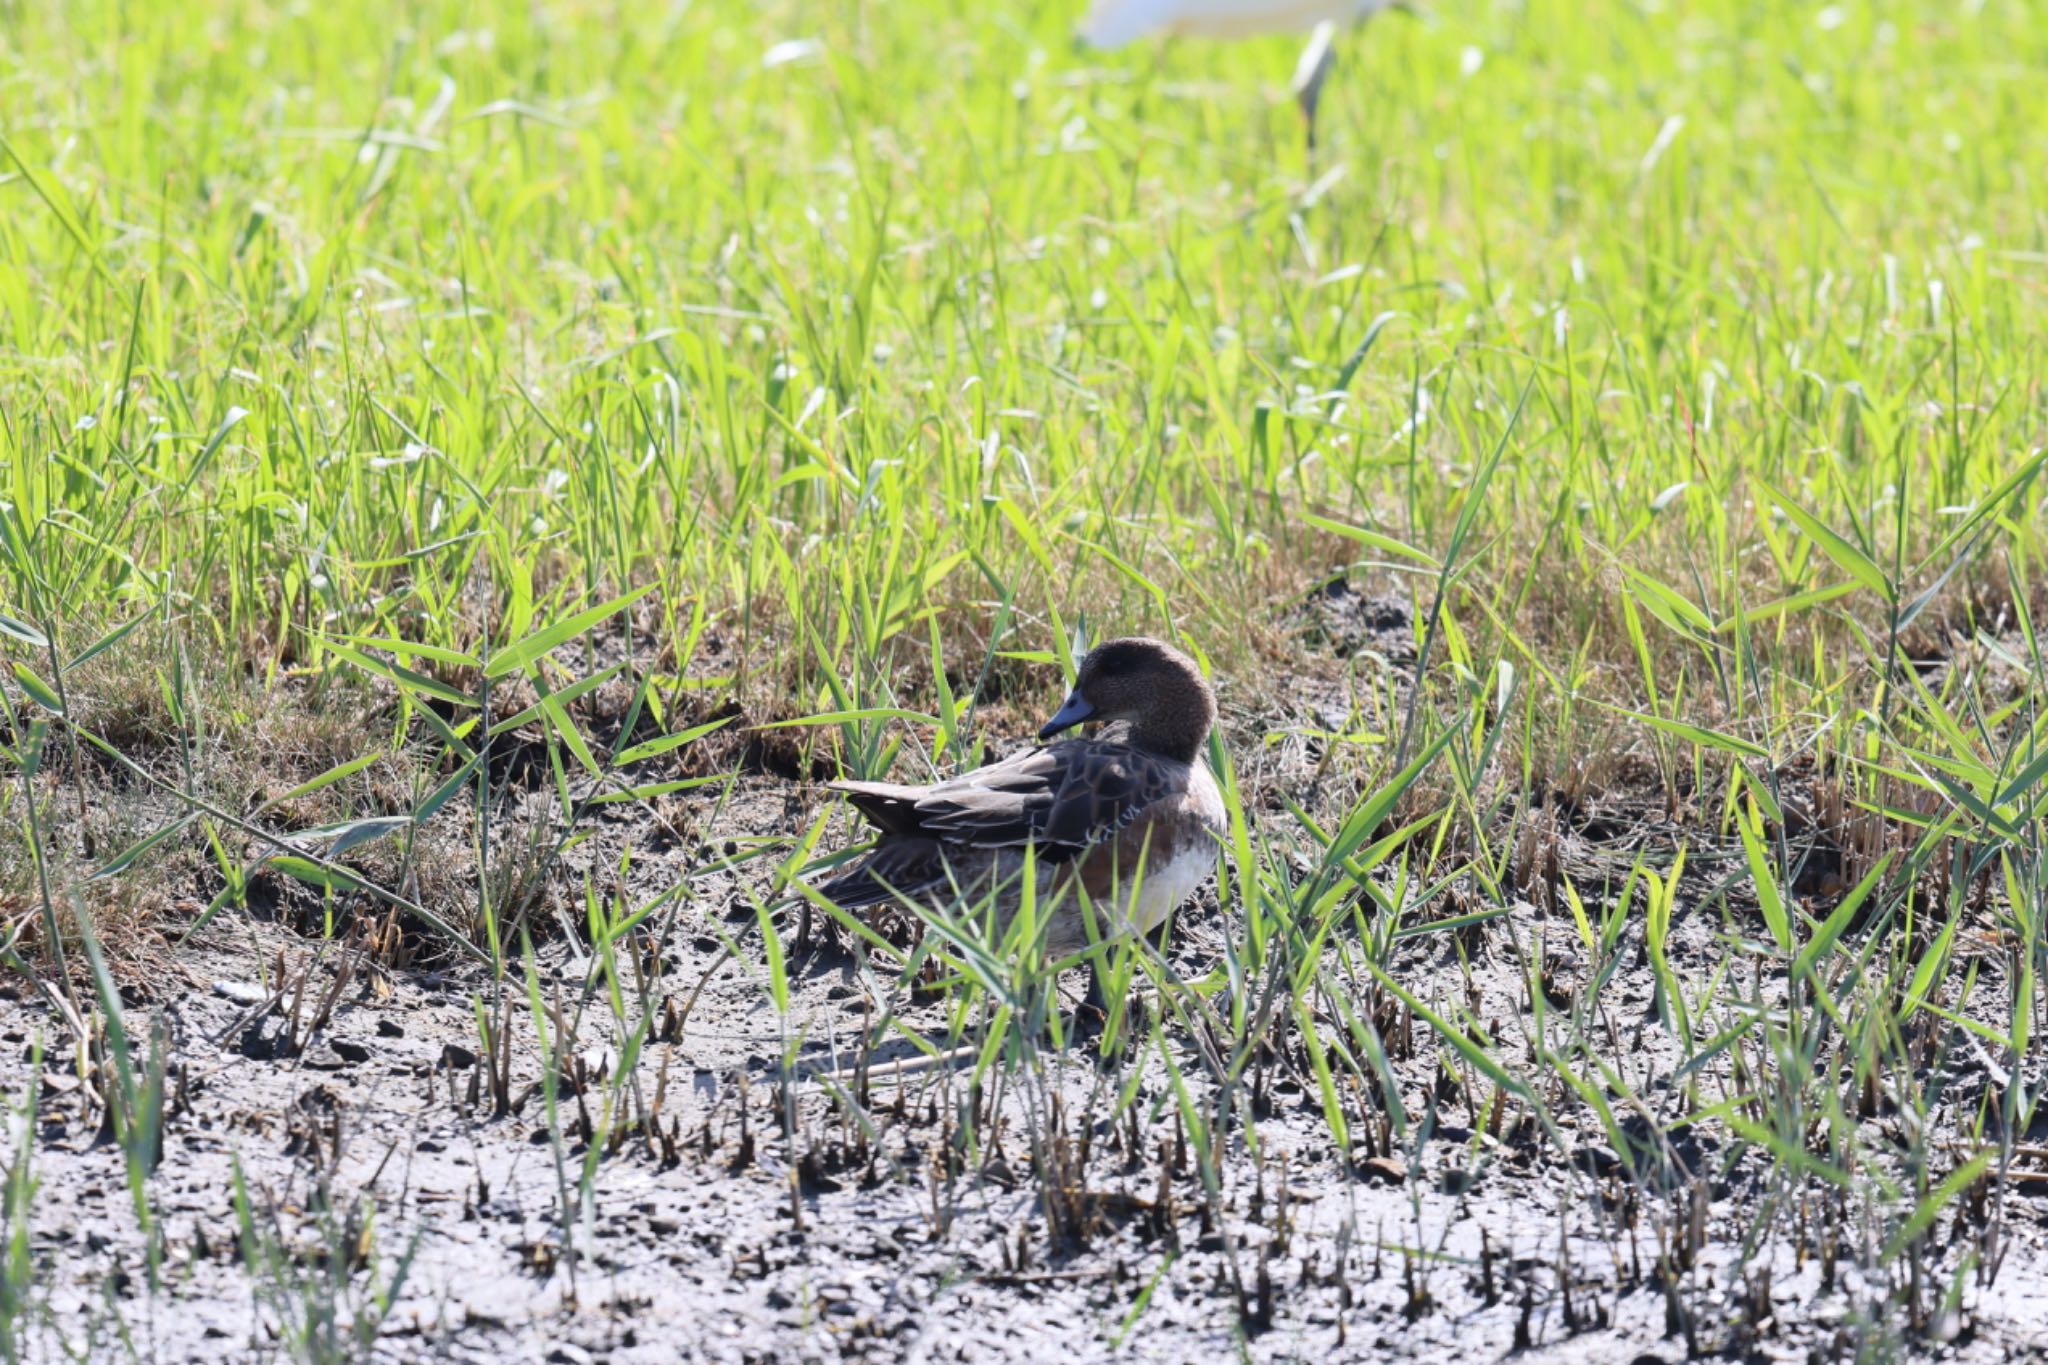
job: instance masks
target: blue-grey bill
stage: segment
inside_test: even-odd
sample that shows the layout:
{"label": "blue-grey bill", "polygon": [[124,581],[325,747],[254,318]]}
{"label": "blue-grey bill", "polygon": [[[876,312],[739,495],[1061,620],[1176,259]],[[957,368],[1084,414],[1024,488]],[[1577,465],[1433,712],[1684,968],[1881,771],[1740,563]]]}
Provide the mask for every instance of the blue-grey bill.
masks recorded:
{"label": "blue-grey bill", "polygon": [[1038,732],[1038,739],[1044,740],[1085,721],[1095,714],[1096,708],[1077,691],[1069,694],[1058,711]]}

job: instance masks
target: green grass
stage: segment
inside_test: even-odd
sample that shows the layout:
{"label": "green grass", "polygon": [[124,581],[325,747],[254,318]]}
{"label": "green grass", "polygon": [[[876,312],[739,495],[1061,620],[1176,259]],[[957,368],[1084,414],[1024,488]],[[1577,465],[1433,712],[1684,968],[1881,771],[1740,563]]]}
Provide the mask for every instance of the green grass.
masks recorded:
{"label": "green grass", "polygon": [[[1869,1212],[1872,1254],[1916,1327],[1936,1315],[1920,1269],[1936,1219],[2009,1163],[2034,1110],[2023,1066],[2039,1018],[2048,724],[2041,707],[2043,319],[2048,38],[2027,4],[1439,3],[1345,37],[1313,165],[1286,90],[1289,40],[1075,52],[1070,7],[847,4],[272,5],[215,0],[200,6],[6,4],[0,28],[0,641],[10,665],[0,886],[9,959],[75,1016],[92,1002],[54,962],[83,896],[118,961],[108,897],[187,858],[231,915],[266,868],[317,889],[328,913],[402,910],[490,968],[483,1050],[548,1009],[519,953],[542,879],[603,799],[683,803],[711,837],[741,733],[864,777],[966,762],[1050,703],[1073,627],[1178,635],[1219,674],[1241,775],[1328,725],[1289,697],[1332,687],[1352,712],[1313,752],[1337,788],[1237,827],[1222,883],[1231,947],[1207,983],[1160,979],[1161,1011],[1125,1041],[1160,1051],[1204,1019],[1225,1046],[1178,1104],[1188,1128],[1225,1123],[1258,1065],[1297,1041],[1339,1147],[1407,1131],[1380,1007],[1404,1009],[1500,1124],[1590,1122],[1643,1171],[1656,1163],[1623,1119],[1717,1132],[1782,1182],[1760,1228],[1817,1190]],[[1300,600],[1333,573],[1410,600],[1425,683],[1313,651]],[[950,935],[961,1024],[986,1066],[1028,1062],[1047,980]],[[1403,981],[1401,945],[1476,934],[1519,956],[1527,1015],[1496,1037],[1454,980]],[[1677,834],[1622,854],[1606,878],[1555,868],[1560,820],[1623,793]],[[1640,946],[1656,977],[1656,1024],[1684,1059],[1654,1101],[1599,997]],[[555,827],[507,828],[491,755],[537,723]],[[1496,913],[1527,897],[1585,959],[1570,1006],[1549,1007],[1542,947]],[[2015,1072],[1958,1118],[1936,1062],[1974,1045]],[[653,1008],[594,926],[618,1037],[639,1051]],[[1716,916],[1723,962],[1703,979],[1673,968],[1665,942],[1685,914]],[[813,821],[727,854],[803,864],[832,850]],[[547,1089],[566,1240],[595,1168],[573,1183]],[[172,802],[162,819],[107,815],[96,782]],[[752,936],[726,942],[787,1001],[786,963]],[[436,886],[434,836],[494,875]],[[1850,1102],[1882,1091],[1885,1111],[1947,1117],[1880,1132]],[[1820,893],[1797,889],[1817,847],[1835,866]],[[640,629],[624,658],[595,648],[624,619]]]}

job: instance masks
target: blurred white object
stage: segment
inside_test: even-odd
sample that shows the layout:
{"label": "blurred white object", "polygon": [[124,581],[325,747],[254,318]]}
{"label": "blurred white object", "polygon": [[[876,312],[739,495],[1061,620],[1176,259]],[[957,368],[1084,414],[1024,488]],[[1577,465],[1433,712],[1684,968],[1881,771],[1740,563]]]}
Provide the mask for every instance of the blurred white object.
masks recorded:
{"label": "blurred white object", "polygon": [[822,54],[822,44],[814,38],[802,38],[778,42],[768,49],[762,60],[763,67],[770,69],[797,62],[810,60]]}
{"label": "blurred white object", "polygon": [[1080,29],[1082,37],[1097,47],[1116,48],[1152,32],[1223,38],[1312,29],[1320,24],[1362,20],[1391,5],[1394,0],[1097,0]]}
{"label": "blurred white object", "polygon": [[1299,59],[1291,87],[1306,119],[1309,147],[1314,148],[1316,109],[1322,87],[1334,63],[1332,43],[1338,24],[1365,20],[1383,9],[1405,7],[1403,0],[1096,0],[1080,28],[1080,36],[1095,47],[1114,48],[1150,34],[1226,38],[1309,29],[1314,30]]}

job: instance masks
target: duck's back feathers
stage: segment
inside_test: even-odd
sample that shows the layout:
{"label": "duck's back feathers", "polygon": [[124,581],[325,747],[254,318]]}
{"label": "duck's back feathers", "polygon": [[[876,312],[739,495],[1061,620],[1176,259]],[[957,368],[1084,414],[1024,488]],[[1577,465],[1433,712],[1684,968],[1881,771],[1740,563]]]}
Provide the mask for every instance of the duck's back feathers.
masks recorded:
{"label": "duck's back feathers", "polygon": [[1057,742],[927,787],[847,780],[833,783],[884,835],[865,859],[819,890],[844,907],[888,903],[899,894],[915,898],[963,892],[1013,878],[1023,867],[1023,849],[1032,844],[1038,866],[1049,872],[1111,842],[1121,833],[1176,808],[1191,784],[1188,764],[1106,739]]}
{"label": "duck's back feathers", "polygon": [[1072,740],[1028,750],[1005,760],[927,787],[849,781],[832,783],[887,835],[931,838],[966,848],[995,849],[1037,844],[1040,858],[1068,859],[1122,829],[1150,806],[1185,786],[1188,765],[1119,743],[1099,740]]}

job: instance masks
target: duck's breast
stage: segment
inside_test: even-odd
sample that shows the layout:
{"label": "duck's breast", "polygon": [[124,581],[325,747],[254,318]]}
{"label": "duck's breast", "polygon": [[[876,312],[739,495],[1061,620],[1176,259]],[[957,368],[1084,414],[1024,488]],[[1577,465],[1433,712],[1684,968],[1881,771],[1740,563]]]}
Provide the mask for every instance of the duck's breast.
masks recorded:
{"label": "duck's breast", "polygon": [[1192,896],[1200,885],[1214,871],[1217,855],[1215,842],[1204,831],[1199,846],[1191,842],[1177,847],[1168,858],[1150,866],[1132,902],[1128,918],[1131,930],[1141,934],[1151,931]]}
{"label": "duck's breast", "polygon": [[1221,798],[1204,764],[1190,764],[1186,780],[1173,795],[1157,801],[1114,838],[1092,850],[1085,858],[1080,873],[1083,885],[1098,904],[1114,908],[1119,932],[1149,933],[1186,901],[1215,869],[1218,853],[1218,838],[1224,827]]}

